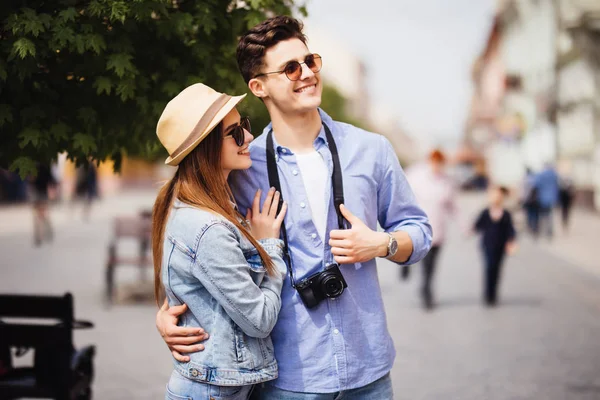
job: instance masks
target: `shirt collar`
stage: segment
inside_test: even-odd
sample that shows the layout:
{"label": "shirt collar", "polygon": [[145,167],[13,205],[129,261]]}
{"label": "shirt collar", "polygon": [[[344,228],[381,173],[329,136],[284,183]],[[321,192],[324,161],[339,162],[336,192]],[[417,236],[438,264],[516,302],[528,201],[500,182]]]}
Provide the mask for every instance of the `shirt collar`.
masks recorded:
{"label": "shirt collar", "polygon": [[[328,126],[331,131],[333,128],[333,121],[329,115],[320,108],[317,109],[321,118],[322,122]],[[277,153],[290,154],[294,153],[288,148],[282,146],[277,143],[276,135],[273,135],[273,144],[275,149]],[[316,143],[328,144],[326,137],[325,131],[322,125],[315,142]],[[263,134],[268,134],[272,129],[272,123],[271,121],[263,131]]]}

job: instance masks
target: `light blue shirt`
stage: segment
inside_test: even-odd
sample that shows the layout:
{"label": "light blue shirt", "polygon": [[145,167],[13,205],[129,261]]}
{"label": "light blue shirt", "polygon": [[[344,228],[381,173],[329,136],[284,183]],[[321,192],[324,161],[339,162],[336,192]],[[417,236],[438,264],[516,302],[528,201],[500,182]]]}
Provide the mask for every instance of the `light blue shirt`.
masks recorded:
{"label": "light blue shirt", "polygon": [[[273,385],[285,390],[303,392],[330,393],[364,386],[380,378],[391,370],[396,355],[391,337],[388,331],[375,260],[339,266],[349,287],[339,298],[322,301],[317,308],[307,309],[287,276],[282,293],[282,307],[272,335],[276,358],[279,365],[279,377]],[[411,236],[414,250],[407,263],[415,263],[425,256],[431,245],[432,232],[426,214],[419,208],[392,146],[386,138],[343,123],[333,121],[325,112],[319,110],[323,123],[329,127],[337,145],[343,176],[345,203],[347,208],[373,230],[377,230],[377,223],[388,232],[403,230]],[[313,222],[307,195],[294,153],[288,148],[280,146],[273,135],[282,195],[289,205],[285,221],[287,230],[294,275],[297,282],[334,261],[328,243],[330,231],[338,228],[330,183],[324,195],[328,199],[327,238],[322,241]],[[265,194],[269,187],[266,159],[266,137],[271,128],[271,123],[250,145],[252,167],[244,171],[234,171],[230,176],[230,183],[240,210],[244,213],[250,206],[256,190],[260,187]],[[334,167],[323,127],[313,145],[324,159],[331,177]]]}
{"label": "light blue shirt", "polygon": [[553,168],[547,167],[544,170],[537,174],[535,178],[535,185],[538,190],[538,200],[541,206],[546,208],[550,208],[555,206],[558,200],[559,186],[559,179],[557,174]]}

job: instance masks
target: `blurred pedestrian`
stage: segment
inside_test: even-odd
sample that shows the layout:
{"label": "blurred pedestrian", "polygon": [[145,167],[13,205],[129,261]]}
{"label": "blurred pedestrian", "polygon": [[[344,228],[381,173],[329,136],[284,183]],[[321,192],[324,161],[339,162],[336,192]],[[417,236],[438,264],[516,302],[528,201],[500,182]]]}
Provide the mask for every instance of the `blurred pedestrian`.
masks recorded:
{"label": "blurred pedestrian", "polygon": [[56,182],[51,170],[50,165],[42,163],[38,163],[37,168],[37,175],[31,181],[31,193],[33,209],[34,223],[34,246],[40,246],[44,240],[49,241],[53,240],[53,230],[48,210],[48,206],[49,200],[52,195]]}
{"label": "blurred pedestrian", "polygon": [[538,199],[538,190],[535,183],[535,175],[531,169],[527,167],[527,172],[524,181],[522,193],[522,202],[526,217],[528,231],[536,238],[537,238],[539,231],[539,211],[540,207]]}
{"label": "blurred pedestrian", "polygon": [[[436,263],[441,249],[446,237],[446,225],[448,217],[455,213],[456,209],[454,184],[445,171],[446,158],[443,152],[436,149],[429,154],[428,163],[418,165],[410,169],[407,173],[407,178],[412,188],[418,203],[428,215],[433,234],[431,249],[421,262],[423,274],[421,289],[421,297],[424,308],[431,309],[435,306],[432,284],[436,269]],[[410,266],[403,266],[401,270],[401,278],[406,279]]]}
{"label": "blurred pedestrian", "polygon": [[81,166],[77,169],[75,191],[75,198],[83,202],[83,216],[84,220],[89,220],[93,201],[98,197],[98,192],[97,169],[95,162],[90,159],[85,165]]}
{"label": "blurred pedestrian", "polygon": [[562,177],[559,182],[559,202],[561,210],[561,215],[562,225],[563,231],[568,232],[571,209],[575,195],[575,190],[573,182],[570,177]]}
{"label": "blurred pedestrian", "polygon": [[553,235],[553,216],[552,211],[558,202],[559,188],[559,178],[557,173],[551,163],[547,163],[542,171],[537,174],[534,180],[535,187],[537,188],[539,207],[539,232],[545,232],[549,240]]}
{"label": "blurred pedestrian", "polygon": [[500,186],[493,186],[488,190],[489,206],[482,211],[475,222],[473,230],[481,234],[481,246],[485,262],[483,274],[483,300],[486,305],[491,306],[496,305],[498,300],[498,288],[501,277],[502,264],[506,253],[510,255],[516,251],[517,247],[515,239],[516,235],[511,214],[504,206],[504,202],[509,192],[507,188]]}

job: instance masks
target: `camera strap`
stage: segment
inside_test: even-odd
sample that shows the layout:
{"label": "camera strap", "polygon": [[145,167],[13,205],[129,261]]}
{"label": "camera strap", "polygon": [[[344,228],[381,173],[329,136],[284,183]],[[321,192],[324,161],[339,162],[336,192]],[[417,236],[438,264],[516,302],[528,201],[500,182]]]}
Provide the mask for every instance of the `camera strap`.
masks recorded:
{"label": "camera strap", "polygon": [[[332,155],[333,163],[332,185],[334,197],[334,205],[338,220],[339,229],[345,229],[344,219],[339,206],[344,203],[343,186],[343,182],[339,157],[336,144],[330,131],[327,125],[323,123],[324,128],[329,148]],[[278,213],[283,203],[283,196],[277,166],[273,140],[273,133],[272,128],[267,135],[266,144],[267,167],[270,186],[280,192],[280,198],[278,208]],[[284,261],[286,262],[292,287],[296,289],[296,283],[293,276],[292,265],[285,222],[285,220],[281,227],[281,232],[284,243]]]}

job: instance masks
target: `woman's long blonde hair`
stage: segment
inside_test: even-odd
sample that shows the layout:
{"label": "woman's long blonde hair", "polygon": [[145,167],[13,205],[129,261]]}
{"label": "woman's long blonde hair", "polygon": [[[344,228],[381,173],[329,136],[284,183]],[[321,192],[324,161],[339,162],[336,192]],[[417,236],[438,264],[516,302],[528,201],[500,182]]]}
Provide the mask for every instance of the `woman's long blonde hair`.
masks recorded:
{"label": "woman's long blonde hair", "polygon": [[164,292],[161,280],[161,274],[163,254],[164,234],[170,211],[175,198],[189,205],[210,210],[221,215],[238,228],[242,233],[256,248],[266,269],[269,274],[275,274],[275,267],[270,257],[245,226],[240,223],[239,219],[240,215],[235,209],[231,201],[233,197],[229,186],[223,175],[221,165],[221,151],[223,140],[223,123],[221,122],[200,144],[181,161],[173,178],[166,182],[160,190],[153,208],[152,223],[152,247],[154,267],[154,287],[157,304],[161,304],[164,299]]}

